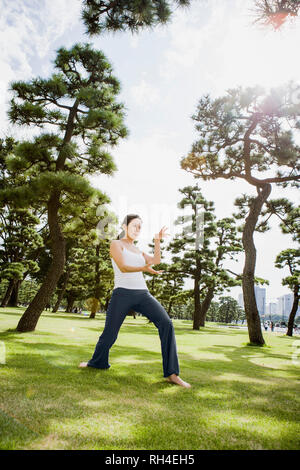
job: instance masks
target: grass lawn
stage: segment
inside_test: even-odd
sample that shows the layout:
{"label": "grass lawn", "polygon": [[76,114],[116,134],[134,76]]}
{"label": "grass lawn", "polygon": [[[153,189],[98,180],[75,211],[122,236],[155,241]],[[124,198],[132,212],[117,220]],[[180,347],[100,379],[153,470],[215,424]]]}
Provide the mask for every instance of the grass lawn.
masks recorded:
{"label": "grass lawn", "polygon": [[110,350],[110,370],[78,369],[79,362],[89,360],[99,336],[104,328],[105,315],[99,315],[94,320],[75,314],[43,312],[34,333],[18,333],[14,330],[24,309],[0,309],[0,351],[6,352],[5,363],[0,364],[0,449],[116,449],[179,450],[214,449],[300,449],[300,336],[291,338],[280,334],[264,332],[266,347],[246,346],[249,340],[247,330],[218,327],[211,323],[199,331],[193,331],[190,320],[174,320],[181,377],[192,384],[191,390],[167,383],[163,376],[160,342],[157,328],[144,317],[126,317],[116,342]]}

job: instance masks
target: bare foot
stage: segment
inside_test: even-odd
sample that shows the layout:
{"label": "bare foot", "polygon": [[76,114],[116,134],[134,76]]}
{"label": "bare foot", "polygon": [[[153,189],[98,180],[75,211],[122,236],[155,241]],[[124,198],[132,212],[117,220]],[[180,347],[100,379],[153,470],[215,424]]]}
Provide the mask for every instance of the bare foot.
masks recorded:
{"label": "bare foot", "polygon": [[171,383],[173,383],[187,388],[191,388],[191,385],[188,383],[184,381],[178,376],[175,374],[173,374],[168,377],[167,376],[167,381]]}
{"label": "bare foot", "polygon": [[87,364],[87,362],[81,362],[78,367],[81,368],[88,367]]}

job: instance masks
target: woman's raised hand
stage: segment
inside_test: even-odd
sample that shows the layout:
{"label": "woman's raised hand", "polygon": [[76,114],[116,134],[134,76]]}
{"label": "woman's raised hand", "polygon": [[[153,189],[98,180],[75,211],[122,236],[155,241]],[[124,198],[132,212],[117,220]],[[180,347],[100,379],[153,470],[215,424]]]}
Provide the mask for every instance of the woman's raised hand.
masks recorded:
{"label": "woman's raised hand", "polygon": [[165,226],[163,226],[161,230],[160,229],[159,233],[155,234],[154,239],[160,240],[165,237],[170,235],[168,233],[164,233],[167,231],[167,227]]}

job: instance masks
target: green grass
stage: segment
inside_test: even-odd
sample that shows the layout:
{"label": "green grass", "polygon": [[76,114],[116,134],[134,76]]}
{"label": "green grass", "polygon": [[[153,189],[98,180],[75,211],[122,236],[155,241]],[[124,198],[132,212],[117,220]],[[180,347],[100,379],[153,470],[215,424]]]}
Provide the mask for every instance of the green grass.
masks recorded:
{"label": "green grass", "polygon": [[300,449],[299,401],[300,369],[300,336],[292,338],[274,333],[264,333],[267,346],[261,347],[247,346],[249,339],[246,330],[219,328],[210,323],[199,331],[192,331],[191,322],[174,320],[181,377],[192,384],[191,390],[167,383],[163,376],[160,342],[157,329],[143,317],[126,317],[116,342],[110,350],[110,370],[78,369],[78,362],[90,359],[96,342],[104,327],[105,315],[98,315],[95,320],[73,314],[43,312],[35,332],[18,334],[15,329],[23,308],[0,310],[0,347],[6,351],[6,363],[0,365],[0,449],[156,449],[160,450],[233,449]]}

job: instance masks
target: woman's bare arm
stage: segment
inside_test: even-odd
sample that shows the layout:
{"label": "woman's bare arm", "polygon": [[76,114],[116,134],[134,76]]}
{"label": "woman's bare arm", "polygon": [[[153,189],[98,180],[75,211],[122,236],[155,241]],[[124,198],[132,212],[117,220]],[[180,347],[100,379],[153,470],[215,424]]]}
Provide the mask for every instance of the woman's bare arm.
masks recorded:
{"label": "woman's bare arm", "polygon": [[155,239],[154,242],[155,246],[154,247],[154,256],[151,256],[142,251],[142,253],[145,259],[146,263],[150,263],[154,265],[159,264],[160,264],[161,260],[160,245],[160,239]]}
{"label": "woman's bare arm", "polygon": [[123,256],[123,252],[119,242],[117,240],[113,240],[110,245],[110,255],[114,260],[121,271],[122,272],[136,272],[145,271],[147,267],[154,263],[148,263],[143,266],[139,267],[126,265],[124,262]]}

